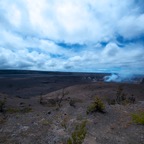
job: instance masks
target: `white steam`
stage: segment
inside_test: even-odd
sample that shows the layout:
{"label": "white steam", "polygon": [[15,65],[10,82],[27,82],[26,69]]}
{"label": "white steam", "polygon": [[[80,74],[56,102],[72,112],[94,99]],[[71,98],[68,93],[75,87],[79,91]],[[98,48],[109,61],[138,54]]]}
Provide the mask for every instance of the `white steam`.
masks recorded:
{"label": "white steam", "polygon": [[116,81],[114,82],[118,81],[119,77],[117,74],[113,74],[109,76],[105,76],[104,79],[105,82],[111,82]]}
{"label": "white steam", "polygon": [[134,75],[125,73],[126,74],[112,74],[108,76],[105,76],[104,79],[105,82],[132,82],[134,77]]}

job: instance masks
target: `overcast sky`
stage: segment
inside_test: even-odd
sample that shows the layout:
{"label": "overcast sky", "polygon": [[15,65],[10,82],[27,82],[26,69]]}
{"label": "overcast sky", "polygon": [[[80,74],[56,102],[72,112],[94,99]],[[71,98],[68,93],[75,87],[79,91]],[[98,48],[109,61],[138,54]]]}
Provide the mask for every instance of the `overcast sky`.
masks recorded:
{"label": "overcast sky", "polygon": [[119,72],[123,71],[132,73],[137,73],[141,74],[144,73],[144,0],[0,0],[0,69],[23,69],[57,71],[73,71],[96,72]]}

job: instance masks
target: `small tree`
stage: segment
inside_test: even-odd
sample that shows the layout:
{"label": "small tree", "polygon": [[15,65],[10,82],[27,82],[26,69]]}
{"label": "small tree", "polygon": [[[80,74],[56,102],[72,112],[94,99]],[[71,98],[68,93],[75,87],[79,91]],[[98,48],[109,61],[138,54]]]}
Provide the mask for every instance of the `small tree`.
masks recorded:
{"label": "small tree", "polygon": [[105,107],[105,106],[101,99],[97,97],[96,97],[94,102],[87,108],[87,114],[92,113],[97,111],[100,112],[104,113]]}

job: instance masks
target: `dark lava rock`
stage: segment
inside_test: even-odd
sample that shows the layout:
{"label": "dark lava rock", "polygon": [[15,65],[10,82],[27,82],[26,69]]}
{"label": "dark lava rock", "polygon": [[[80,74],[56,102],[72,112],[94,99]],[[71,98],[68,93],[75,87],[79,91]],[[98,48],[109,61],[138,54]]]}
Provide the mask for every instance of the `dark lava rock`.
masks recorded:
{"label": "dark lava rock", "polygon": [[144,77],[141,82],[141,84],[144,84]]}

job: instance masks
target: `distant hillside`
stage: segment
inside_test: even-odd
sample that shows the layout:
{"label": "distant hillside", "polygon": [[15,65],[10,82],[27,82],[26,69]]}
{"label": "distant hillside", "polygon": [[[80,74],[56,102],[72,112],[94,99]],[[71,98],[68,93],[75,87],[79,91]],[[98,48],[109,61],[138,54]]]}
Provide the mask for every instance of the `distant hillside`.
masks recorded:
{"label": "distant hillside", "polygon": [[103,76],[101,77],[108,75],[110,75],[110,73],[92,73],[78,72],[65,72],[51,71],[42,71],[28,70],[0,70],[0,74],[43,74],[56,75],[60,75],[75,76]]}

